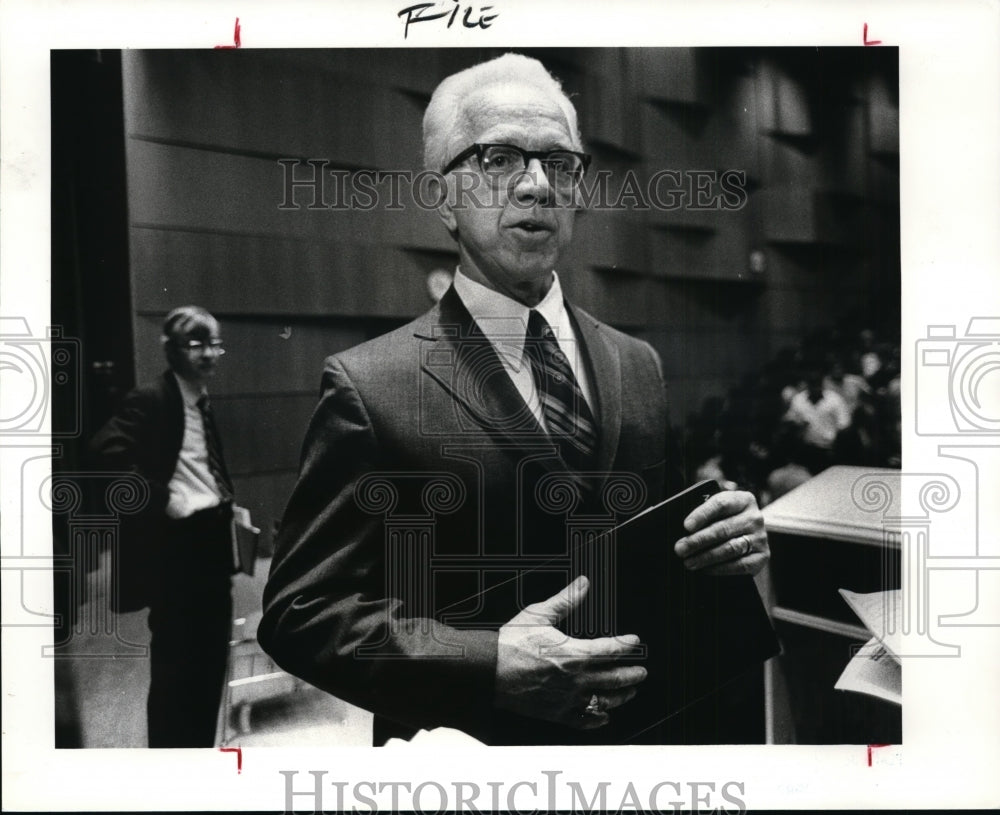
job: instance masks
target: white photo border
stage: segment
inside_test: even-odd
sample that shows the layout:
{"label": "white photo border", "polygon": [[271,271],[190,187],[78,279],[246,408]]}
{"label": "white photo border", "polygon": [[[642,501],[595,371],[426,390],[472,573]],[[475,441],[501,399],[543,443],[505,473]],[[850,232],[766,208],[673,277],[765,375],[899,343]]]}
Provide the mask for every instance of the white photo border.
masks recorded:
{"label": "white photo border", "polygon": [[[230,43],[239,17],[242,47],[457,47],[579,45],[861,45],[866,24],[868,39],[899,47],[902,265],[902,370],[917,369],[916,346],[931,325],[956,325],[960,334],[972,317],[996,317],[1000,306],[1000,150],[1000,6],[992,2],[870,2],[866,3],[708,2],[683,7],[650,2],[583,3],[492,0],[460,4],[498,14],[488,30],[414,26],[404,43],[400,2],[111,2],[43,3],[9,0],[0,5],[0,158],[0,308],[4,315],[24,316],[32,326],[48,324],[50,273],[49,51],[58,48],[207,48]],[[326,782],[480,782],[534,782],[544,791],[542,770],[557,771],[591,789],[596,778],[647,790],[660,782],[743,782],[741,797],[748,808],[980,807],[999,804],[995,778],[1000,759],[995,723],[1000,720],[1000,637],[995,627],[954,628],[952,641],[962,646],[961,659],[904,661],[904,745],[868,755],[864,746],[574,748],[508,748],[404,750],[354,748],[245,750],[237,773],[235,755],[205,750],[54,750],[52,661],[38,656],[52,634],[47,628],[5,628],[3,635],[3,808],[22,810],[279,810],[285,807],[285,770],[297,771],[296,790],[309,788],[312,771],[324,771]],[[943,470],[938,439],[916,435],[914,377],[903,376],[904,460],[907,472],[935,473]],[[23,524],[16,480],[25,449],[0,444],[4,559]],[[1000,493],[995,474],[982,470],[971,486],[981,500]],[[1000,619],[999,593],[978,598],[987,619]],[[527,791],[516,798],[526,808],[548,806],[542,790],[534,801]],[[4,620],[16,612],[17,593],[4,591]],[[335,808],[335,788],[328,784],[324,805]],[[311,809],[308,798],[297,798],[296,807]]]}

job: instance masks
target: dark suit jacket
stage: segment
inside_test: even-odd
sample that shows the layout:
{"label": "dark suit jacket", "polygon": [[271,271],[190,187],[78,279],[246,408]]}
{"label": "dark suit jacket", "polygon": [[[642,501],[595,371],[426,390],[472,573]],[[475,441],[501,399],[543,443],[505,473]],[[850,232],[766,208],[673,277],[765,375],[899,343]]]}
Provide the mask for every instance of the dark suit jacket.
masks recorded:
{"label": "dark suit jacket", "polygon": [[452,288],[435,308],[405,327],[326,360],[321,399],[307,432],[299,480],[284,516],[264,600],[264,616],[258,630],[259,643],[283,668],[334,694],[376,713],[376,737],[440,726],[456,727],[492,744],[575,743],[579,732],[493,709],[498,628],[525,606],[558,592],[578,572],[571,558],[571,538],[593,527],[604,528],[663,497],[666,413],[660,362],[652,347],[602,324],[569,305],[590,369],[600,434],[598,460],[581,503],[573,505],[556,449],[520,398],[488,340],[481,333]]}
{"label": "dark suit jacket", "polygon": [[180,453],[185,428],[183,401],[175,376],[168,370],[152,384],[135,389],[126,395],[118,411],[91,440],[90,447],[97,466],[106,471],[123,471],[136,473],[144,479],[149,491],[148,502],[137,514],[121,516],[117,556],[113,561],[118,585],[116,611],[134,611],[149,605],[157,585],[155,578],[157,560],[161,556],[170,482]]}

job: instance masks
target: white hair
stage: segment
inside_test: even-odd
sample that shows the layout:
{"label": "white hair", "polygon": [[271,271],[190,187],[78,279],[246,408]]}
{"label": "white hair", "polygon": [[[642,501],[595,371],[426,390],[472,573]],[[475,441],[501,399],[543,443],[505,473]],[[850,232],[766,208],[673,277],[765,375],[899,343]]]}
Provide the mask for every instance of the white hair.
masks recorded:
{"label": "white hair", "polygon": [[472,66],[446,78],[435,89],[423,119],[424,164],[427,170],[440,172],[451,157],[448,153],[451,140],[458,135],[467,98],[488,88],[507,88],[528,86],[541,91],[552,98],[564,113],[575,149],[580,149],[581,140],[579,135],[576,110],[562,89],[560,82],[548,72],[540,61],[520,54],[508,53],[492,60]]}

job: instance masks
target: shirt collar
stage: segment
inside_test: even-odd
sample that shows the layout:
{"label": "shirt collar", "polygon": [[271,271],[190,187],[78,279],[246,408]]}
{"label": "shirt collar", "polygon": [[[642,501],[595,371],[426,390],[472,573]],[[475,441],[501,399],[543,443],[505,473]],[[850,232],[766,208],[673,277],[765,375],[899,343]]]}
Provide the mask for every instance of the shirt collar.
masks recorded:
{"label": "shirt collar", "polygon": [[207,390],[202,386],[195,385],[172,371],[172,374],[177,382],[181,393],[183,402],[189,406],[197,406],[198,401],[203,395],[207,395]]}
{"label": "shirt collar", "polygon": [[[523,304],[468,277],[458,268],[453,279],[456,292],[482,332],[489,340],[506,366],[518,372],[523,364],[524,342],[530,309]],[[570,319],[566,310],[558,274],[553,270],[553,281],[546,295],[535,308],[548,322],[559,340],[573,337]]]}

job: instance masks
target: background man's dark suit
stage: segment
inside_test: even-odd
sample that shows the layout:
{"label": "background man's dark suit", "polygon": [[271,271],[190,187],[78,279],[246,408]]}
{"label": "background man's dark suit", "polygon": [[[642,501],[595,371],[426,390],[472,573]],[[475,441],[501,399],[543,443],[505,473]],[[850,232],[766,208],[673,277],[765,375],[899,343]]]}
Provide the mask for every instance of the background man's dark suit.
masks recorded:
{"label": "background man's dark suit", "polygon": [[[326,360],[321,397],[305,441],[301,474],[283,520],[258,634],[261,645],[287,670],[336,695],[377,713],[375,740],[438,726],[457,727],[491,744],[600,742],[601,731],[578,731],[493,708],[498,628],[527,604],[543,600],[563,588],[574,575],[566,562],[567,519],[560,463],[553,446],[520,397],[492,349],[452,287],[434,309],[403,328]],[[666,408],[658,357],[650,346],[602,324],[569,305],[589,369],[600,433],[595,472],[620,474],[619,484],[633,495],[618,502],[631,513],[663,497]],[[574,513],[609,516],[607,488],[615,476],[587,475],[586,503]],[[436,567],[428,574],[425,561],[433,552]],[[460,568],[447,570],[449,555]],[[403,528],[419,530],[406,540]]]}
{"label": "background man's dark suit", "polygon": [[115,572],[118,591],[117,611],[131,611],[150,607],[149,625],[152,635],[148,709],[150,746],[176,746],[193,741],[210,747],[214,741],[215,725],[228,653],[232,613],[230,579],[233,569],[228,504],[209,517],[203,516],[194,530],[168,518],[169,484],[180,454],[185,428],[184,405],[175,375],[168,370],[154,384],[129,392],[117,414],[95,435],[90,447],[104,469],[132,471],[143,477],[149,488],[149,502],[139,514],[122,517]]}
{"label": "background man's dark suit", "polygon": [[126,395],[118,412],[98,433],[91,442],[91,447],[103,469],[131,471],[143,476],[149,491],[148,502],[140,513],[121,517],[121,538],[117,555],[117,588],[115,610],[124,612],[138,610],[149,606],[152,594],[160,588],[155,578],[155,561],[162,556],[166,511],[169,495],[168,485],[177,463],[184,432],[184,415],[181,395],[174,373],[167,371],[152,384],[135,389]]}

